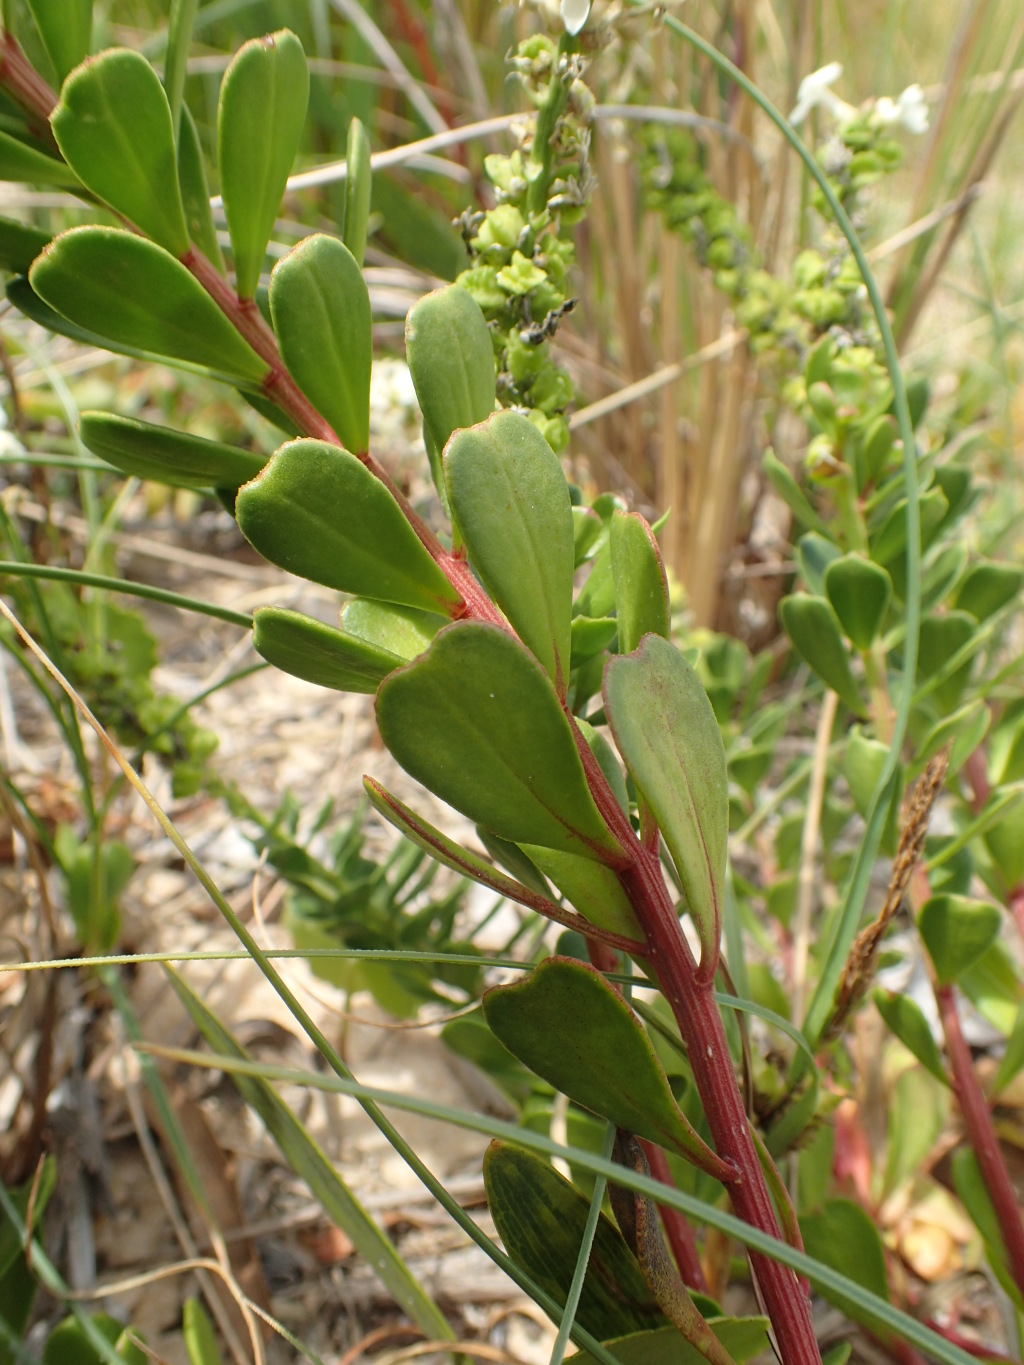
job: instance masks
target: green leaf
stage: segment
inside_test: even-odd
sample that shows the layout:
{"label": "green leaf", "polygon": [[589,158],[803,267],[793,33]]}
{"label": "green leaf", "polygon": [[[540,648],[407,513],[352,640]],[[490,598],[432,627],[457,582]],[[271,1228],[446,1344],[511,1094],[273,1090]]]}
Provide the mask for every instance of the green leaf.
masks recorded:
{"label": "green leaf", "polygon": [[336,239],[317,233],[303,240],[275,266],[270,279],[270,307],[282,357],[292,377],[339,437],[342,444],[355,454],[365,454],[369,444],[369,403],[372,348],[370,299],[361,269],[349,249]]}
{"label": "green leaf", "polygon": [[949,1094],[945,1086],[937,1087],[934,1080],[919,1067],[910,1067],[899,1075],[888,1097],[887,1110],[887,1147],[885,1171],[880,1199],[884,1200],[906,1180],[920,1170],[942,1131],[948,1116]]}
{"label": "green leaf", "polygon": [[34,19],[45,49],[55,69],[59,81],[63,82],[70,72],[89,55],[92,33],[92,0],[27,0],[28,7]]}
{"label": "green leaf", "polygon": [[244,299],[253,298],[305,121],[309,86],[308,68],[300,40],[287,29],[244,43],[225,73],[221,87],[217,118],[217,142],[222,198],[232,246],[238,295]]}
{"label": "green leaf", "polygon": [[940,1051],[924,1014],[911,997],[878,988],[874,991],[872,997],[877,1008],[890,1031],[936,1079],[948,1086],[949,1081]]}
{"label": "green leaf", "polygon": [[[496,1228],[511,1258],[560,1304],[567,1299],[591,1201],[554,1170],[549,1163],[512,1144],[492,1142],[484,1159],[484,1178],[488,1203]],[[665,1321],[622,1234],[604,1214],[600,1214],[576,1316],[576,1322],[602,1340]],[[676,1342],[683,1340],[673,1332]]]}
{"label": "green leaf", "polygon": [[618,877],[611,869],[591,859],[530,844],[523,844],[522,850],[533,863],[558,889],[568,902],[591,923],[616,934],[642,941],[644,934]]}
{"label": "green leaf", "polygon": [[12,181],[70,189],[80,188],[78,178],[66,163],[31,144],[0,130],[0,181]]}
{"label": "green leaf", "polygon": [[190,239],[223,274],[224,259],[217,236],[210,203],[210,193],[206,173],[205,158],[194,119],[187,105],[182,104],[179,117],[178,132],[177,166],[181,195]]}
{"label": "green leaf", "polygon": [[183,1337],[190,1365],[222,1365],[222,1360],[213,1326],[200,1301],[195,1298],[188,1298],[183,1305]]}
{"label": "green leaf", "polygon": [[616,744],[637,787],[654,814],[676,866],[702,946],[702,970],[714,970],[720,934],[728,834],[728,787],[723,741],[711,704],[693,669],[673,645],[656,635],[647,635],[636,652],[611,659],[605,671],[604,702]]}
{"label": "green leaf", "polygon": [[765,472],[774,490],[783,500],[800,523],[824,535],[827,534],[827,528],[790,471],[778,458],[772,450],[768,449],[765,453],[762,463]]}
{"label": "green leaf", "polygon": [[978,747],[986,734],[991,721],[991,712],[983,700],[978,698],[941,720],[927,735],[921,744],[916,756],[915,767],[923,768],[928,759],[951,743],[948,771],[949,778],[955,775],[963,764]]}
{"label": "green leaf", "polygon": [[0,269],[15,274],[26,274],[34,260],[53,238],[49,232],[0,216]]}
{"label": "green leaf", "polygon": [[485,992],[483,1011],[494,1034],[513,1055],[574,1102],[632,1133],[667,1148],[720,1179],[730,1179],[731,1169],[701,1140],[678,1107],[663,1068],[647,1034],[622,995],[589,965],[569,958],[546,958],[523,980]]}
{"label": "green leaf", "polygon": [[991,1086],[991,1093],[997,1096],[1011,1083],[1024,1067],[1024,1005],[1018,1011],[1014,1024],[1006,1043],[1006,1048]]}
{"label": "green leaf", "polygon": [[[69,1316],[51,1330],[42,1352],[43,1365],[103,1365],[104,1358],[81,1322]],[[88,1320],[92,1327],[114,1350],[116,1356],[132,1365],[148,1365],[149,1357],[128,1339],[123,1324],[111,1315],[98,1313],[90,1315]]]}
{"label": "green leaf", "polygon": [[345,210],[343,232],[344,243],[360,267],[364,260],[372,187],[372,172],[370,147],[363,123],[354,116],[349,125],[346,154]]}
{"label": "green leaf", "polygon": [[[922,622],[919,641],[918,670],[918,683],[923,683],[944,669],[949,659],[959,652],[977,633],[977,624],[969,612],[949,611],[939,615],[928,615]],[[945,714],[954,710],[970,676],[974,663],[973,659],[969,659],[934,688],[934,695],[938,705]]]}
{"label": "green leaf", "polygon": [[956,609],[970,613],[979,622],[986,620],[1019,595],[1024,581],[1024,568],[1014,565],[990,561],[977,564],[970,569],[961,583],[955,601]]}
{"label": "green leaf", "polygon": [[[904,497],[894,506],[877,534],[871,539],[871,558],[878,563],[891,566],[905,555],[907,531],[906,499]],[[920,497],[919,506],[921,525],[921,551],[927,548],[948,511],[947,499],[940,488],[934,487]]]}
{"label": "green leaf", "polygon": [[410,840],[445,866],[488,887],[497,893],[546,915],[558,908],[542,891],[502,872],[478,854],[464,848],[437,829],[372,778],[364,776],[363,785],[371,804],[391,824]]}
{"label": "green leaf", "polygon": [[623,856],[617,842],[607,830],[590,793],[568,719],[549,680],[532,656],[506,630],[487,624],[466,621],[442,630],[426,653],[385,681],[378,694],[377,715],[382,739],[406,771],[464,814],[510,842],[535,844],[610,861]]}
{"label": "green leaf", "polygon": [[966,1144],[954,1152],[951,1163],[954,1188],[969,1216],[982,1235],[987,1259],[999,1282],[1014,1304],[1019,1314],[1024,1311],[1024,1297],[1010,1270],[998,1216],[975,1153]]}
{"label": "green leaf", "polygon": [[[674,1326],[635,1333],[606,1341],[605,1346],[622,1365],[706,1365],[706,1357],[682,1337]],[[734,1318],[718,1317],[707,1319],[708,1324],[724,1348],[738,1365],[760,1355],[766,1350],[768,1319],[761,1317]],[[595,1365],[595,1357],[587,1351],[581,1351],[565,1358],[568,1365]]]}
{"label": "green leaf", "polygon": [[800,593],[784,598],[779,609],[782,623],[796,650],[825,683],[858,715],[863,715],[866,710],[850,668],[848,652],[841,636],[838,622],[832,608],[823,598]]}
{"label": "green leaf", "polygon": [[111,48],[77,68],[64,83],[51,123],[60,150],[84,186],[176,257],[187,253],[190,244],[177,174],[177,148],[168,101],[160,81],[149,62],[140,53],[124,48]]}
{"label": "green leaf", "polygon": [[824,572],[830,564],[841,557],[841,551],[834,541],[812,531],[801,536],[796,546],[796,557],[801,577],[810,592],[819,597],[824,595]]}
{"label": "green leaf", "polygon": [[998,937],[1002,922],[1002,913],[994,904],[952,894],[931,896],[918,914],[918,928],[935,970],[938,986],[945,986],[953,983],[981,958]]}
{"label": "green leaf", "polygon": [[495,375],[493,345],[483,312],[468,292],[458,286],[449,286],[426,295],[411,309],[406,322],[406,353],[424,423],[424,434],[434,478],[440,492],[445,486],[440,462],[442,451],[455,430],[479,424],[495,410]]}
{"label": "green leaf", "polygon": [[273,607],[258,608],[254,615],[253,645],[259,654],[278,669],[313,683],[341,691],[365,693],[375,693],[380,682],[405,660],[334,627],[289,609]]}
{"label": "green leaf", "polygon": [[[860,726],[853,726],[849,735],[843,759],[843,772],[855,807],[860,815],[866,818],[876,789],[889,754],[889,747],[877,740],[865,736]],[[894,789],[889,806],[889,811],[882,837],[882,845],[888,853],[894,854],[898,840],[900,810],[904,786],[903,772]]]}
{"label": "green leaf", "polygon": [[318,440],[300,439],[281,446],[258,477],[239,491],[235,512],[243,534],[267,560],[300,576],[339,590],[438,612],[458,603],[458,594],[429,555],[387,488],[351,453]]}
{"label": "green leaf", "polygon": [[882,626],[892,593],[892,582],[886,570],[857,554],[848,554],[830,563],[824,572],[824,589],[842,628],[855,647],[864,651],[870,649]]}
{"label": "green leaf", "polygon": [[82,441],[91,451],[128,475],[172,485],[194,488],[236,488],[256,476],[266,463],[266,458],[258,453],[129,418],[96,411],[86,411],[81,414],[79,429]]}
{"label": "green leaf", "polygon": [[456,432],[444,453],[444,473],[451,511],[481,580],[522,640],[541,663],[560,695],[564,695],[569,672],[574,545],[570,497],[560,461],[535,425],[520,413],[504,410],[471,429]]}
{"label": "green leaf", "polygon": [[42,300],[74,324],[92,331],[118,345],[203,367],[231,382],[258,389],[269,372],[267,364],[247,344],[188,270],[159,246],[122,229],[86,226],[60,233],[36,261],[28,275],[32,287]]}
{"label": "green leaf", "polygon": [[669,604],[667,583],[660,552],[649,523],[637,513],[624,513],[617,510],[612,515],[610,534],[612,576],[614,580],[620,654],[632,653],[647,633],[669,638]]}
{"label": "green leaf", "polygon": [[[313,1196],[328,1217],[348,1236],[357,1250],[404,1311],[431,1337],[452,1338],[451,1328],[433,1301],[413,1276],[390,1239],[370,1217],[294,1113],[280,1100],[272,1084],[260,1078],[235,1074],[232,1078],[243,1099],[259,1116],[293,1170],[308,1185]],[[167,969],[171,985],[199,1032],[214,1051],[228,1058],[244,1059],[248,1056],[232,1035],[175,971]]]}
{"label": "green leaf", "polygon": [[171,0],[168,22],[167,45],[164,67],[164,84],[176,139],[182,136],[182,100],[187,71],[187,63],[198,4],[198,0]]}
{"label": "green leaf", "polygon": [[616,638],[618,631],[618,623],[614,617],[604,617],[596,619],[584,616],[576,616],[571,620],[570,637],[571,646],[570,655],[570,669],[576,669],[605,650]]}
{"label": "green leaf", "polygon": [[407,661],[414,658],[428,647],[438,630],[448,623],[446,617],[364,598],[355,598],[346,604],[340,615],[340,623],[344,631]]}
{"label": "green leaf", "polygon": [[[821,1212],[800,1218],[800,1229],[807,1254],[839,1272],[887,1302],[890,1298],[884,1250],[879,1234],[870,1216],[856,1204],[844,1199],[836,1199],[828,1202]],[[867,1321],[859,1306],[839,1292],[824,1290],[824,1297],[841,1308],[855,1321]],[[871,1330],[886,1340],[889,1333],[874,1321],[870,1321]]]}

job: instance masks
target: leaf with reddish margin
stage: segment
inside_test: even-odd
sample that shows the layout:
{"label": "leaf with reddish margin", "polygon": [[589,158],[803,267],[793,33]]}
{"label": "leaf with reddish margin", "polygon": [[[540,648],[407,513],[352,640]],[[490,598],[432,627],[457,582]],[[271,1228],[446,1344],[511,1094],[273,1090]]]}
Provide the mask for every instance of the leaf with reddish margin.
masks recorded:
{"label": "leaf with reddish margin", "polygon": [[493,988],[484,994],[484,1014],[497,1039],[527,1066],[575,1102],[624,1129],[675,1152],[716,1178],[728,1182],[735,1178],[735,1169],[721,1158],[699,1137],[676,1103],[666,1075],[647,1034],[625,999],[593,968],[572,958],[547,958],[523,981]]}
{"label": "leaf with reddish margin", "polygon": [[626,655],[636,649],[644,635],[650,633],[669,638],[669,605],[667,583],[660,552],[651,527],[641,514],[616,511],[612,515],[610,532],[611,564],[614,584],[618,627],[619,652]]}
{"label": "leaf with reddish margin", "polygon": [[243,534],[266,559],[294,574],[339,590],[435,612],[451,611],[460,601],[457,593],[420,541],[388,489],[353,454],[329,443],[304,437],[281,446],[259,476],[239,490],[235,514]]}
{"label": "leaf with reddish margin", "polygon": [[257,609],[254,616],[253,645],[259,654],[278,669],[310,682],[341,691],[359,693],[374,693],[385,676],[403,663],[403,659],[328,624],[287,608],[266,607]]}
{"label": "leaf with reddish margin", "polygon": [[305,121],[310,77],[301,42],[286,28],[243,44],[227,69],[221,85],[217,117],[217,144],[223,206],[231,239],[238,294],[243,300],[253,298]]}
{"label": "leaf with reddish margin", "polygon": [[606,827],[589,789],[570,723],[546,674],[530,653],[508,631],[493,625],[468,620],[443,629],[426,652],[382,684],[377,701],[378,725],[385,744],[406,771],[455,808],[509,842],[537,844],[619,865],[625,860],[622,849]]}
{"label": "leaf with reddish margin", "polygon": [[702,946],[701,970],[704,975],[714,972],[720,936],[728,836],[728,788],[725,756],[721,733],[710,702],[692,667],[670,642],[650,633],[634,653],[612,659],[605,670],[604,691],[605,707],[615,741],[638,790],[655,817],[674,860]]}
{"label": "leaf with reddish margin", "polygon": [[444,450],[443,466],[450,507],[473,564],[488,591],[525,644],[544,667],[560,696],[564,696],[569,672],[574,549],[574,537],[569,490],[559,460],[536,426],[521,413],[507,411],[494,414],[481,424],[455,433]]}
{"label": "leaf with reddish margin", "polygon": [[328,421],[345,448],[359,455],[368,450],[372,337],[370,298],[361,268],[347,247],[335,238],[316,233],[302,241],[275,266],[271,276],[269,294],[271,313],[283,360],[293,378],[323,417]]}

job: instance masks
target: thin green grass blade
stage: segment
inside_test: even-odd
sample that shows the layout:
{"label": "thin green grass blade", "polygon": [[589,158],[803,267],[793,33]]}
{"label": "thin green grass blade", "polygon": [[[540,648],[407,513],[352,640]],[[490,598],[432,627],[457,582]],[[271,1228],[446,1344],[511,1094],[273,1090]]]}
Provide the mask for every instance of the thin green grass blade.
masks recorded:
{"label": "thin green grass blade", "polygon": [[[896,343],[879,287],[855,230],[814,155],[781,112],[736,65],[693,30],[670,14],[663,19],[666,27],[706,57],[721,72],[747,94],[779,130],[801,160],[823,196],[833,218],[849,246],[863,280],[879,330],[894,397],[894,407],[903,446],[903,466],[906,494],[906,572],[904,674],[898,699],[889,755],[880,775],[848,885],[845,901],[837,920],[803,1027],[807,1040],[815,1044],[829,1018],[844,963],[855,938],[888,813],[889,801],[911,710],[916,672],[920,618],[920,575],[921,541],[916,445]],[[629,0],[635,7],[641,0]]]}
{"label": "thin green grass blade", "polygon": [[[164,810],[77,693],[0,599],[0,614],[7,618],[30,650],[53,677],[98,736],[125,777],[146,804],[159,825],[192,870],[196,878],[259,969],[342,1084],[356,1084],[344,1061],[299,1001],[213,881]],[[359,1100],[365,1112],[389,1143],[466,1235],[556,1322],[561,1320],[562,1308],[524,1274],[477,1225],[422,1160],[372,1099]],[[572,1331],[573,1340],[603,1365],[618,1365],[613,1355],[577,1324]],[[244,1070],[243,1063],[232,1062]],[[964,1365],[959,1359],[953,1365]]]}
{"label": "thin green grass blade", "polygon": [[232,1058],[169,1048],[151,1050],[182,1063],[259,1076],[262,1080],[301,1085],[357,1098],[361,1103],[385,1106],[447,1123],[519,1146],[544,1156],[558,1158],[650,1198],[716,1230],[804,1276],[817,1289],[855,1306],[873,1327],[895,1334],[942,1365],[972,1365],[973,1358],[882,1298],[806,1254],[709,1203],[580,1148],[561,1145],[549,1137],[511,1123],[412,1096],[365,1086],[355,1081],[238,1061]]}
{"label": "thin green grass blade", "polygon": [[[452,1338],[452,1329],[434,1301],[413,1276],[389,1238],[370,1217],[299,1120],[267,1082],[239,1075],[234,1079],[243,1099],[260,1117],[293,1170],[304,1180],[330,1219],[350,1238],[353,1244],[403,1310],[433,1338]],[[174,968],[165,968],[171,985],[193,1022],[211,1048],[242,1060],[247,1055],[221,1021],[190,989]]]}
{"label": "thin green grass blade", "polygon": [[6,574],[28,578],[63,581],[83,586],[99,588],[160,602],[220,619],[247,629],[252,628],[252,618],[248,615],[201,600],[145,584],[131,582],[116,577],[91,573],[58,566],[30,564],[2,559],[0,563],[0,576]]}

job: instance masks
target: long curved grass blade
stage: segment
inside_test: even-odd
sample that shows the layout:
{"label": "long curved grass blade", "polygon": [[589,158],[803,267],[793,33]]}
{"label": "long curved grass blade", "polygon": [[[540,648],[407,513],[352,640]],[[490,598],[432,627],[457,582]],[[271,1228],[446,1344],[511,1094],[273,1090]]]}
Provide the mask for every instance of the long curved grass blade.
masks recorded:
{"label": "long curved grass blade", "polygon": [[115,577],[55,566],[22,563],[18,561],[0,561],[0,576],[6,574],[28,578],[64,581],[78,585],[99,588],[156,601],[223,620],[247,629],[252,627],[252,617],[212,603],[145,584],[132,582]]}
{"label": "long curved grass blade", "polygon": [[554,1157],[648,1197],[730,1237],[806,1277],[816,1289],[856,1307],[873,1329],[894,1333],[942,1365],[973,1365],[973,1358],[885,1300],[817,1260],[710,1203],[635,1172],[584,1149],[560,1144],[543,1134],[495,1118],[457,1109],[418,1097],[362,1085],[357,1081],[253,1063],[181,1049],[151,1047],[149,1051],[180,1063],[257,1076],[264,1080],[303,1085],[430,1118],[518,1145],[545,1156]]}
{"label": "long curved grass blade", "polygon": [[[30,636],[1,598],[0,613],[10,622],[28,648],[62,688],[78,712],[85,718],[135,791],[140,796],[246,951],[341,1083],[356,1084],[345,1062],[277,971],[149,789],[122,754],[80,696]],[[562,1309],[483,1232],[427,1166],[372,1099],[358,1100],[368,1117],[442,1207],[476,1245],[556,1322],[561,1320]],[[573,1340],[603,1365],[619,1365],[613,1356],[603,1345],[576,1324],[572,1333]],[[7,1194],[0,1183],[0,1204]],[[952,1365],[967,1365],[958,1358]],[[244,1064],[232,1063],[242,1069]]]}
{"label": "long curved grass blade", "polygon": [[[665,16],[665,26],[708,59],[765,113],[802,161],[822,195],[858,266],[879,331],[894,397],[894,408],[903,447],[903,471],[906,493],[906,572],[904,673],[894,720],[889,756],[880,775],[839,916],[803,1026],[808,1040],[816,1043],[829,1016],[840,976],[858,927],[888,813],[889,802],[913,701],[921,610],[920,575],[921,543],[920,498],[914,430],[895,340],[879,286],[852,223],[814,155],[782,113],[734,63],[693,30],[672,15]],[[634,7],[642,0],[629,0]]]}
{"label": "long curved grass blade", "polygon": [[[387,1235],[371,1218],[299,1120],[266,1081],[240,1075],[234,1079],[243,1099],[260,1117],[294,1171],[304,1180],[326,1213],[347,1236],[403,1310],[432,1337],[451,1338],[452,1329],[434,1301],[419,1284]],[[173,989],[195,1025],[212,1049],[245,1060],[246,1054],[214,1013],[194,994],[176,971],[168,966],[167,974]]]}

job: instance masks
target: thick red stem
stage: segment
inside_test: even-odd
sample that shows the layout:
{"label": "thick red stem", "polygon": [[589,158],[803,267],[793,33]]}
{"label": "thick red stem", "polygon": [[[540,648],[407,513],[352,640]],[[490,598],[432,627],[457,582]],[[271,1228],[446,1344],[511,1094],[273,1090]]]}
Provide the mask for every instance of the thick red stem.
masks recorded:
{"label": "thick red stem", "polygon": [[952,1071],[954,1087],[965,1123],[968,1139],[976,1157],[998,1221],[1010,1271],[1017,1286],[1024,1294],[1024,1227],[1015,1192],[1001,1151],[989,1108],[978,1081],[969,1049],[962,1033],[953,985],[935,986],[935,994]]}
{"label": "thick red stem", "polygon": [[55,150],[57,145],[48,119],[59,101],[57,95],[32,67],[12,34],[4,31],[0,36],[0,83],[29,116],[32,131]]}
{"label": "thick red stem", "polygon": [[[699,980],[698,968],[669,897],[658,862],[637,845],[637,857],[621,878],[646,934],[649,948],[648,962],[677,1020],[717,1152],[736,1168],[736,1179],[727,1186],[736,1214],[751,1225],[782,1241],[781,1233],[763,1175],[732,1064],[721,1016],[714,998],[713,983]],[[783,1365],[818,1365],[821,1359],[813,1327],[809,1301],[795,1274],[763,1254],[750,1252],[750,1261],[774,1332]]]}
{"label": "thick red stem", "polygon": [[[693,1230],[683,1214],[678,1210],[658,1204],[658,1208],[667,1238],[678,1269],[684,1283],[691,1289],[707,1295],[708,1289]],[[640,1139],[644,1150],[652,1176],[671,1188],[675,1186],[664,1150],[653,1143]]]}

